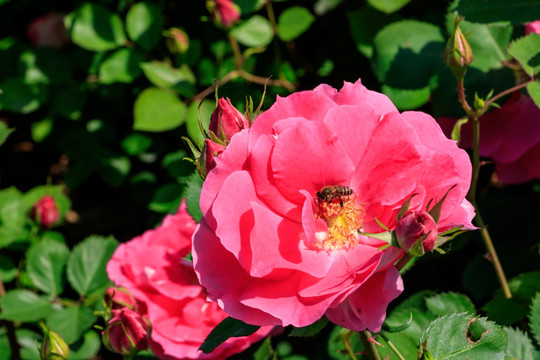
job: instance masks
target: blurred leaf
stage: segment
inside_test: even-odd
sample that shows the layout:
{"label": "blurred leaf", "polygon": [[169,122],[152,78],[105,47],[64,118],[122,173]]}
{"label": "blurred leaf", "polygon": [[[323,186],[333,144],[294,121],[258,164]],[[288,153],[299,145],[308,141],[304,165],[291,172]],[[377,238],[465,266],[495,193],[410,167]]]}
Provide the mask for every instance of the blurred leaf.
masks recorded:
{"label": "blurred leaf", "polygon": [[125,83],[131,83],[140,75],[141,71],[140,66],[144,59],[144,55],[137,51],[125,48],[118,49],[102,62],[99,68],[99,82],[105,84],[111,84],[116,82]]}
{"label": "blurred leaf", "polygon": [[45,118],[45,119],[38,121],[34,122],[31,124],[31,128],[32,140],[38,143],[42,141],[47,137],[49,136],[53,128],[53,120],[50,118]]}
{"label": "blurred leaf", "polygon": [[538,345],[540,345],[540,292],[537,292],[532,302],[530,309],[529,317],[530,327],[532,334],[533,334]]}
{"label": "blurred leaf", "polygon": [[76,342],[70,345],[70,349],[69,360],[85,360],[94,358],[96,354],[97,354],[101,347],[101,337],[94,331],[90,330],[85,332],[83,338]]}
{"label": "blurred leaf", "polygon": [[343,328],[339,326],[335,326],[330,335],[328,342],[327,350],[330,358],[338,360],[350,360],[351,358],[348,353],[347,349],[345,347],[344,342],[349,341],[352,352],[356,354],[361,353],[364,349],[363,345],[356,334],[350,330]]}
{"label": "blurred leaf", "polygon": [[389,13],[391,13],[399,10],[409,3],[412,0],[368,0],[368,4],[375,8],[376,9],[382,12]]}
{"label": "blurred leaf", "polygon": [[20,351],[20,356],[22,360],[40,360],[39,350],[37,345],[42,339],[42,335],[28,329],[21,328],[15,331],[18,344],[21,346]]}
{"label": "blurred leaf", "polygon": [[202,133],[201,135],[199,124],[199,117],[204,129],[208,129],[209,124],[211,115],[214,110],[215,106],[215,102],[209,99],[202,101],[203,104],[193,103],[189,106],[187,116],[186,129],[189,137],[195,144],[204,142],[204,137]]}
{"label": "blurred leaf", "polygon": [[391,87],[387,85],[382,85],[382,92],[387,95],[397,108],[402,111],[416,109],[426,104],[430,100],[431,92],[430,87],[428,86],[418,89],[399,89]]}
{"label": "blurred leaf", "polygon": [[263,47],[268,45],[272,40],[273,36],[272,27],[269,21],[265,18],[259,15],[255,15],[232,29],[231,33],[237,41],[243,45],[250,47]]}
{"label": "blurred leaf", "polygon": [[152,145],[153,139],[147,135],[140,133],[131,133],[123,139],[121,144],[123,148],[128,155],[137,155],[145,151]]}
{"label": "blurred leaf", "polygon": [[131,167],[131,161],[127,156],[111,154],[112,155],[102,158],[101,162],[100,173],[104,180],[108,182],[112,186],[116,187],[121,185],[129,174]]}
{"label": "blurred leaf", "polygon": [[211,352],[228,339],[232,337],[241,337],[250,335],[257,331],[260,327],[258,326],[247,324],[231,317],[227,317],[216,326],[210,333],[199,348],[202,351],[206,354]]}
{"label": "blurred leaf", "polygon": [[116,48],[125,44],[127,40],[124,30],[123,22],[119,15],[100,5],[92,3],[86,2],[73,12],[66,16],[66,26],[70,31],[72,41],[77,45],[85,49],[92,51],[106,51]]}
{"label": "blurred leaf", "polygon": [[195,76],[189,67],[185,64],[178,68],[173,68],[168,64],[164,62],[153,61],[153,62],[142,63],[141,67],[145,75],[151,83],[158,87],[167,89],[170,88],[178,92],[185,97],[192,97],[195,93],[195,86],[196,80]]}
{"label": "blurred leaf", "polygon": [[527,36],[519,39],[512,42],[508,48],[508,53],[518,61],[526,73],[531,77],[537,74],[540,70],[540,34],[532,33]]}
{"label": "blurred leaf", "polygon": [[196,222],[200,221],[202,217],[202,213],[200,209],[199,202],[200,194],[203,182],[203,181],[197,172],[196,172],[191,175],[183,192],[182,197],[186,199],[187,209],[188,212],[193,218]]}
{"label": "blurred leaf", "polygon": [[0,121],[0,145],[1,145],[5,142],[8,137],[15,129],[13,128],[8,128],[8,126],[2,121]]}
{"label": "blurred leaf", "polygon": [[498,360],[504,360],[507,342],[504,330],[499,326],[494,323],[483,318],[473,317],[473,315],[459,314],[453,314],[453,315],[440,317],[431,323],[427,330],[423,333],[419,343],[425,343],[425,347],[435,359],[456,359],[483,360],[487,359]]}
{"label": "blurred leaf", "polygon": [[17,239],[20,234],[21,236],[27,217],[27,207],[26,207],[21,193],[15,188],[15,187],[11,187],[6,189],[0,190],[0,248],[8,245]]}
{"label": "blurred leaf", "polygon": [[64,187],[59,185],[41,185],[33,188],[24,194],[24,199],[28,212],[34,204],[44,196],[48,195],[53,197],[60,213],[60,217],[63,218],[68,210],[71,208],[71,201],[64,193]]}
{"label": "blurred leaf", "polygon": [[186,151],[182,150],[177,150],[179,151],[172,152],[165,155],[162,162],[162,167],[166,169],[169,174],[174,178],[178,180],[184,177],[191,175],[194,170],[194,167],[192,163],[185,159],[187,155]]}
{"label": "blurred leaf", "polygon": [[42,86],[38,84],[26,84],[21,78],[8,78],[0,83],[0,110],[6,110],[26,114],[37,110],[45,100],[46,96],[46,89]]}
{"label": "blurred leaf", "polygon": [[450,315],[454,313],[461,313],[466,312],[472,314],[476,312],[474,305],[470,299],[466,296],[462,294],[451,292],[443,293],[432,296],[426,299],[426,305],[429,311],[433,314],[439,316],[446,315]]}
{"label": "blurred leaf", "polygon": [[457,10],[459,14],[464,16],[468,21],[482,23],[492,23],[508,21],[515,25],[523,24],[538,20],[540,12],[540,2],[527,0],[515,0],[510,2],[506,0],[462,0],[457,3]]}
{"label": "blurred leaf", "polygon": [[532,343],[531,339],[528,338],[526,334],[516,329],[508,327],[504,327],[508,341],[508,345],[506,350],[507,360],[536,360],[540,358],[540,354],[534,347]]}
{"label": "blurred leaf", "polygon": [[527,90],[530,96],[534,101],[536,105],[540,108],[540,81],[534,81],[536,82],[532,82],[527,85]]}
{"label": "blurred leaf", "polygon": [[314,12],[319,16],[320,16],[332,10],[337,7],[337,6],[343,2],[343,0],[317,0],[314,5]]}
{"label": "blurred leaf", "polygon": [[82,85],[73,83],[61,88],[54,93],[53,104],[54,110],[59,114],[71,120],[78,120],[81,116],[84,105],[88,96],[88,93],[85,85]]}
{"label": "blurred leaf", "polygon": [[23,79],[26,84],[42,83],[46,85],[61,83],[69,80],[72,66],[64,55],[56,49],[48,48],[32,48],[22,52],[19,57],[17,66],[19,73],[23,75]]}
{"label": "blurred leaf", "polygon": [[177,210],[180,204],[181,200],[182,188],[180,184],[176,183],[170,183],[162,186],[158,188],[148,206],[150,210],[161,213],[171,213]]}
{"label": "blurred leaf", "polygon": [[147,88],[139,95],[135,102],[134,109],[134,121],[133,130],[157,132],[169,130],[176,128],[182,124],[185,119],[186,107],[175,94],[168,91],[156,88]]}
{"label": "blurred leaf", "polygon": [[15,279],[18,271],[18,269],[10,258],[0,254],[0,279],[1,279],[3,283],[8,283]]}
{"label": "blurred leaf", "polygon": [[293,328],[291,332],[290,331],[289,336],[306,337],[313,336],[317,335],[321,330],[325,328],[329,321],[326,317],[322,317],[321,319],[317,321],[310,325],[300,328]]}
{"label": "blurred leaf", "polygon": [[442,53],[444,45],[442,34],[437,26],[428,23],[410,20],[405,20],[390,24],[377,33],[374,39],[375,53],[372,63],[373,69],[380,81],[385,82],[390,86],[403,89],[414,89],[423,88],[428,85],[438,63],[442,63]]}
{"label": "blurred leaf", "polygon": [[279,15],[277,26],[277,33],[280,39],[284,41],[289,41],[293,40],[309,29],[315,18],[306,8],[298,6],[294,6],[288,8]]}
{"label": "blurred leaf", "polygon": [[66,245],[53,240],[43,240],[38,243],[29,249],[26,256],[27,260],[26,266],[29,277],[37,288],[55,297],[63,292],[64,279],[63,275],[65,266],[69,256],[69,250]]}
{"label": "blurred leaf", "polygon": [[111,236],[105,238],[100,236],[93,235],[88,237],[82,242],[76,245],[73,249],[68,262],[67,271],[67,277],[72,287],[81,295],[87,295],[92,292],[103,287],[109,283],[108,277],[106,271],[106,265],[113,253],[117,245],[117,241]]}
{"label": "blurred leaf", "polygon": [[271,343],[271,337],[268,337],[264,339],[264,341],[260,345],[253,355],[253,360],[271,360],[274,353]]}
{"label": "blurred leaf", "polygon": [[[492,26],[472,23],[467,21],[460,22],[460,28],[464,34],[467,34],[466,38],[470,45],[473,52],[474,58],[470,66],[486,73],[492,69],[499,69],[503,67],[503,61],[509,59],[506,49],[511,39],[513,28],[509,26]],[[448,14],[446,21],[447,32],[452,33],[454,26],[454,18]]]}
{"label": "blurred leaf", "polygon": [[159,8],[149,2],[139,2],[132,6],[126,16],[126,29],[129,36],[137,45],[141,46],[144,50],[148,51],[154,48],[160,40],[163,27],[163,21],[162,14]]}
{"label": "blurred leaf", "polygon": [[74,307],[69,307],[54,309],[48,317],[46,322],[52,331],[56,332],[69,344],[73,343],[79,339],[83,334],[86,331],[93,325],[97,318],[94,314],[92,309],[88,307],[78,306],[72,306]]}
{"label": "blurred leaf", "polygon": [[239,6],[241,11],[241,15],[246,15],[253,12],[260,10],[264,5],[265,4],[265,0],[235,0],[234,2]]}
{"label": "blurred leaf", "polygon": [[28,322],[33,322],[44,318],[51,312],[51,305],[48,298],[44,296],[39,296],[32,291],[20,289],[7,291],[4,296],[0,297],[0,306],[2,310],[0,314],[0,319],[5,319],[13,321]]}

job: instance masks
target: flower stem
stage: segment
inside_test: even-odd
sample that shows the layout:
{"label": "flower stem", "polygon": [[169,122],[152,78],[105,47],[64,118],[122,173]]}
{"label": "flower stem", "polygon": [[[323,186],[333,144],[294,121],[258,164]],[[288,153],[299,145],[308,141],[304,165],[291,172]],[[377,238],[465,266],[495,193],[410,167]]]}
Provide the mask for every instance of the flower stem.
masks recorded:
{"label": "flower stem", "polygon": [[394,353],[398,358],[400,360],[406,360],[403,356],[395,346],[387,337],[383,332],[381,332],[378,334],[382,337],[389,347]]}
{"label": "flower stem", "polygon": [[530,83],[536,81],[533,79],[526,82],[520,84],[501,92],[485,102],[484,106],[481,113],[483,114],[488,109],[491,104],[500,98],[513,92],[521,89],[525,87]]}
{"label": "flower stem", "polygon": [[369,331],[365,330],[358,333],[361,340],[365,348],[366,354],[368,359],[373,360],[381,360],[381,358],[377,350],[376,345],[375,343],[369,341],[370,336],[371,338],[371,334]]}

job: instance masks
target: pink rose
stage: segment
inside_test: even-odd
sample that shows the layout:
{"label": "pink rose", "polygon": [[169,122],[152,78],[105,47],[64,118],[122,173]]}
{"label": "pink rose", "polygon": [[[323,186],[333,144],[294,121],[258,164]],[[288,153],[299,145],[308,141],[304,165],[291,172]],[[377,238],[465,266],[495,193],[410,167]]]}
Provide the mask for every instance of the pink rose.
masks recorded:
{"label": "pink rose", "polygon": [[108,322],[107,328],[103,331],[103,339],[104,343],[108,349],[116,353],[133,356],[138,352],[148,348],[148,335],[150,328],[149,322],[136,312],[126,307],[123,308],[112,310],[112,317]]}
{"label": "pink rose", "polygon": [[437,224],[430,214],[425,211],[413,212],[409,211],[398,221],[395,230],[396,237],[401,249],[407,252],[409,252],[418,241],[422,239],[421,248],[423,253],[433,250],[438,234]]}
{"label": "pink rose", "polygon": [[216,21],[224,27],[228,28],[232,26],[235,22],[239,20],[240,16],[240,10],[238,6],[233,1],[229,0],[216,0],[215,4],[216,10],[214,14]]}
{"label": "pink rose", "polygon": [[181,359],[224,359],[231,355],[242,351],[268,334],[272,328],[266,327],[247,337],[231,338],[217,348],[210,354],[203,354],[198,348],[213,328],[228,315],[217,304],[207,302],[205,290],[199,285],[191,262],[185,258],[191,250],[191,237],[197,225],[186,211],[185,201],[183,201],[177,214],[167,216],[159,227],[120,245],[116,250],[107,266],[108,275],[113,282],[129,290],[142,306],[139,310],[141,314],[147,316],[152,324],[150,347],[159,358],[168,360]]}
{"label": "pink rose", "polygon": [[70,42],[70,39],[64,25],[64,15],[59,13],[50,12],[33,20],[28,26],[27,30],[27,34],[32,43],[37,46],[44,47],[52,47],[59,48]]}
{"label": "pink rose", "polygon": [[312,91],[299,92],[284,98],[278,97],[275,104],[257,118],[252,127],[235,134],[203,185],[200,201],[203,217],[193,237],[193,259],[198,277],[211,298],[233,317],[255,325],[307,326],[325,315],[333,322],[353,330],[380,330],[388,303],[402,293],[403,285],[397,269],[393,265],[403,254],[402,250],[391,247],[383,251],[378,248],[387,243],[360,235],[359,231],[368,233],[383,232],[375,218],[393,230],[399,209],[411,195],[416,193],[409,208],[412,212],[424,209],[431,199],[441,199],[452,186],[442,209],[439,225],[441,231],[461,225],[472,229],[473,207],[465,198],[470,184],[471,164],[467,154],[446,138],[433,118],[421,112],[399,112],[385,95],[368,90],[359,82],[345,84],[340,91],[326,85],[320,85]]}
{"label": "pink rose", "polygon": [[[499,109],[495,109],[480,118],[480,135],[479,152],[481,156],[491,158],[495,164],[495,170],[499,180],[504,183],[512,184],[525,182],[536,178],[540,180],[540,110],[530,98],[516,91]],[[460,146],[464,148],[472,148],[472,124],[467,122],[461,129]],[[449,118],[439,118],[439,123],[449,137],[456,120]]]}
{"label": "pink rose", "polygon": [[538,20],[527,24],[525,27],[525,32],[527,35],[531,33],[533,33],[540,34],[540,20]]}
{"label": "pink rose", "polygon": [[53,197],[49,195],[45,195],[32,206],[30,214],[31,217],[36,220],[43,229],[47,229],[56,224],[60,221],[60,213]]}

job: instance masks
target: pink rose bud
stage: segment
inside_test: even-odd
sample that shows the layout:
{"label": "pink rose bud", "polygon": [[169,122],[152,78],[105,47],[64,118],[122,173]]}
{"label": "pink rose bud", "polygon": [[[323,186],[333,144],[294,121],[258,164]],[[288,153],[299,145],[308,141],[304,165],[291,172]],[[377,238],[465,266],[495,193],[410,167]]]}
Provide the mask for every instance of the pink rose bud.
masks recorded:
{"label": "pink rose bud", "polygon": [[233,106],[229,98],[220,98],[216,107],[211,116],[209,127],[209,130],[213,132],[217,135],[217,137],[223,140],[230,140],[234,134],[250,126],[249,122],[242,113]]}
{"label": "pink rose bud", "polygon": [[52,47],[59,48],[71,41],[64,25],[64,15],[59,13],[50,12],[34,20],[28,25],[27,34],[33,44],[40,47]]}
{"label": "pink rose bud", "polygon": [[[438,229],[436,223],[429,213],[422,211],[418,212],[408,211],[398,222],[395,229],[395,234],[400,247],[402,249],[406,252],[416,256],[422,256],[425,252],[433,250],[438,234]],[[414,248],[418,241],[421,241],[420,249],[417,252]]]}
{"label": "pink rose bud", "polygon": [[209,139],[206,139],[204,144],[202,153],[200,159],[199,158],[201,168],[204,167],[204,177],[211,170],[216,166],[215,158],[220,156],[223,151],[225,150],[225,146],[217,143]]}
{"label": "pink rose bud", "polygon": [[240,16],[240,8],[233,1],[229,0],[216,0],[215,5],[215,10],[213,14],[215,21],[225,28],[231,27],[235,22],[239,20]]}
{"label": "pink rose bud", "polygon": [[40,351],[40,360],[67,360],[69,355],[69,347],[59,334],[51,331],[42,323],[41,325],[44,331],[43,342]]}
{"label": "pink rose bud", "polygon": [[454,31],[447,43],[443,54],[445,63],[452,71],[456,78],[463,78],[467,67],[473,62],[473,55],[472,50],[465,36],[459,28],[459,24],[463,18],[455,18],[455,24]]}
{"label": "pink rose bud", "polygon": [[34,204],[31,210],[31,217],[37,221],[43,229],[49,228],[53,225],[58,223],[60,219],[60,213],[52,196],[46,195],[39,200]]}
{"label": "pink rose bud", "polygon": [[171,53],[176,54],[182,54],[186,52],[189,47],[189,38],[186,32],[180,29],[176,28],[171,28],[167,33],[167,44]]}
{"label": "pink rose bud", "polygon": [[127,289],[119,287],[109,287],[105,294],[105,301],[107,305],[111,307],[111,309],[120,309],[126,307],[132,310],[137,311],[137,303],[135,299],[131,293]]}
{"label": "pink rose bud", "polygon": [[527,24],[525,27],[525,31],[526,35],[533,33],[540,34],[540,20],[538,20]]}
{"label": "pink rose bud", "polygon": [[112,309],[112,318],[108,321],[108,325],[103,334],[103,341],[105,345],[110,351],[118,353],[124,356],[133,356],[138,352],[148,348],[148,342],[150,325],[146,319],[131,309],[124,307],[123,309]]}

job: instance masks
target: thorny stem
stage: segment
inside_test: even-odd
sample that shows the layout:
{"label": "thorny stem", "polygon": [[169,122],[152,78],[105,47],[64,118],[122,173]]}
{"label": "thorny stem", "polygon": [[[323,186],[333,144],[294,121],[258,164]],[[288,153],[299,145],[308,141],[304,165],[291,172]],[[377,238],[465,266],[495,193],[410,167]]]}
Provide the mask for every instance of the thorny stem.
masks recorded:
{"label": "thorny stem", "polygon": [[[15,333],[15,329],[14,325],[11,321],[5,320],[1,320],[0,325],[3,324],[6,328],[6,333],[11,351],[11,360],[21,360],[20,353],[20,347],[17,341]],[[6,293],[4,285],[0,274],[0,298],[3,297]]]}
{"label": "thorny stem", "polygon": [[[472,122],[473,130],[473,156],[472,160],[473,170],[470,190],[468,196],[476,212],[475,221],[480,229],[480,233],[490,257],[502,290],[506,299],[510,299],[512,295],[503,269],[489,233],[481,216],[479,208],[476,201],[476,193],[478,182],[480,167],[479,142],[480,132],[479,113],[482,114],[489,105],[486,101],[484,108],[474,112],[465,99],[465,90],[463,84],[463,79],[457,81],[458,87],[458,98],[463,108]],[[501,93],[494,97],[491,101],[501,97]]]}
{"label": "thorny stem", "polygon": [[375,343],[371,342],[368,340],[371,336],[371,333],[367,330],[358,333],[360,339],[364,346],[366,353],[368,359],[375,360],[381,360],[381,358],[377,350],[376,345]]}
{"label": "thorny stem", "polygon": [[382,337],[389,347],[399,359],[400,360],[406,360],[403,356],[395,346],[387,337],[384,333],[380,332],[379,335]]}
{"label": "thorny stem", "polygon": [[504,91],[503,91],[485,102],[484,106],[481,113],[482,114],[488,109],[491,104],[500,98],[525,87],[530,83],[535,81],[535,79],[532,79],[528,81],[515,86]]}

